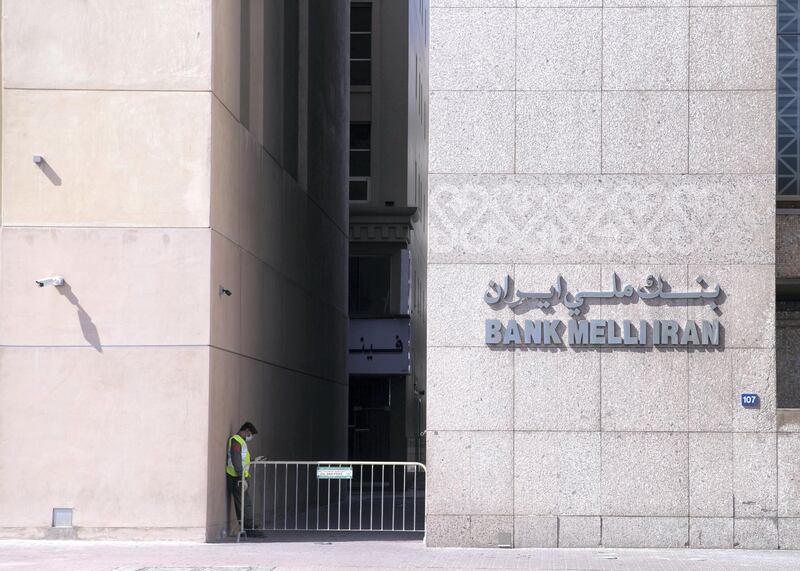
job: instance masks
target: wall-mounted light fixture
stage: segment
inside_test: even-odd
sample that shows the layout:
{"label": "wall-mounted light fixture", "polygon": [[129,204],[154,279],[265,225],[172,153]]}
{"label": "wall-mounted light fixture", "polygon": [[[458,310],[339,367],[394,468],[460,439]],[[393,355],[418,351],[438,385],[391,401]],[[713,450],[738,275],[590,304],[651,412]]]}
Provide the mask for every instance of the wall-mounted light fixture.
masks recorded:
{"label": "wall-mounted light fixture", "polygon": [[231,296],[232,294],[232,292],[228,289],[227,289],[220,285],[219,288],[219,295],[222,296],[223,294],[227,296]]}
{"label": "wall-mounted light fixture", "polygon": [[61,276],[51,276],[49,277],[43,278],[34,281],[39,288],[46,286],[53,286],[57,287],[65,285],[65,279]]}

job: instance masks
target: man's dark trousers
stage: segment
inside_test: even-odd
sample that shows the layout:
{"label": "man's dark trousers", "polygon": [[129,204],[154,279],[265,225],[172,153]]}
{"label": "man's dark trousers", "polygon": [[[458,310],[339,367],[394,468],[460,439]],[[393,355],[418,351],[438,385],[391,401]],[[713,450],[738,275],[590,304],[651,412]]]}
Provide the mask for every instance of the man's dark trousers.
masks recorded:
{"label": "man's dark trousers", "polygon": [[[241,490],[237,483],[241,481],[241,477],[235,477],[226,473],[228,494],[232,496],[236,514],[237,522],[241,523],[242,509],[241,503],[242,499],[241,494]],[[244,492],[244,530],[253,530],[253,510],[249,490]]]}

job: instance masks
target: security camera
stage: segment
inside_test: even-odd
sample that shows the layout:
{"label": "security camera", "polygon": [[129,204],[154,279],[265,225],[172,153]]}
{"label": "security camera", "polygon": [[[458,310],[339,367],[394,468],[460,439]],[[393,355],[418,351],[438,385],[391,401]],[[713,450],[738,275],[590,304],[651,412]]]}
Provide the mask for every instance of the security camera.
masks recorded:
{"label": "security camera", "polygon": [[232,292],[228,289],[227,289],[222,286],[220,286],[219,289],[219,295],[222,296],[222,295],[231,296],[232,294]]}
{"label": "security camera", "polygon": [[64,278],[60,276],[53,276],[35,280],[36,285],[39,287],[49,286],[50,285],[58,287],[59,286],[63,286],[65,282]]}

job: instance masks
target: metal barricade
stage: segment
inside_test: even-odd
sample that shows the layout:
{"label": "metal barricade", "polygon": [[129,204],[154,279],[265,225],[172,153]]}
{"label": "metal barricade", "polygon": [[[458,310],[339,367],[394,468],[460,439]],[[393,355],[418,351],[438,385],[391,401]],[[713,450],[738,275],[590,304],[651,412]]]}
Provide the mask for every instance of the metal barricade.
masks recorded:
{"label": "metal barricade", "polygon": [[425,532],[425,487],[426,469],[423,464],[415,462],[347,462],[329,461],[307,462],[258,461],[251,463],[248,491],[253,512],[253,528],[245,528],[245,509],[241,513],[239,540],[243,533],[293,531],[357,532],[362,531]]}

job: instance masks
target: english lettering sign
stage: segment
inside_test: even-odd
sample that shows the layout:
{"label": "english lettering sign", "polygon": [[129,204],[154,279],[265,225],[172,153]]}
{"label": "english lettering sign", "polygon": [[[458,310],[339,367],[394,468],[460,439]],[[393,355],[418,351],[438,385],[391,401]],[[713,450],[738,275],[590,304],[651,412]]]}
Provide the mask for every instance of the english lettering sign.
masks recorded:
{"label": "english lettering sign", "polygon": [[565,323],[559,320],[526,320],[521,324],[512,319],[505,322],[495,319],[485,321],[485,344],[492,345],[577,346],[718,346],[720,342],[720,325],[718,320],[696,322],[690,321],[680,324],[674,320],[639,321],[635,324],[628,319],[618,323],[614,320],[571,320]]}

